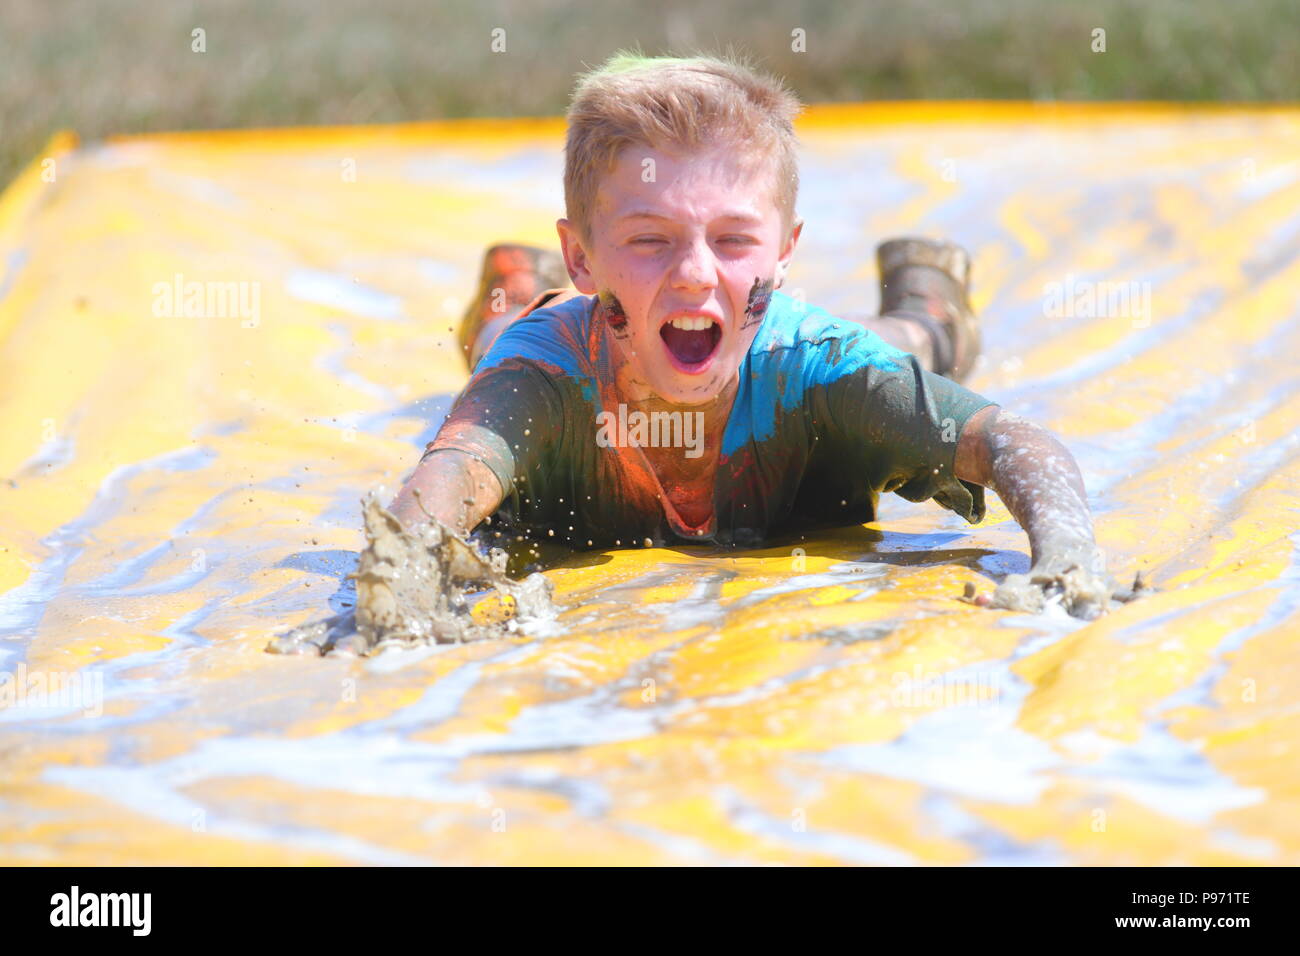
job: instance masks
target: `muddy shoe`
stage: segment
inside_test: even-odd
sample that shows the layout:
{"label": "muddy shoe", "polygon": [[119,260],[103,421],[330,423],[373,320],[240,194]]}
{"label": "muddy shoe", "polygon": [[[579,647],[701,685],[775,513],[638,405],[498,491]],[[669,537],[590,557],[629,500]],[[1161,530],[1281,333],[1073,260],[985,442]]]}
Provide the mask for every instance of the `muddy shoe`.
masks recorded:
{"label": "muddy shoe", "polygon": [[934,371],[961,383],[969,377],[981,348],[979,321],[969,303],[970,257],[963,248],[951,242],[908,237],[889,240],[878,246],[877,256],[881,281],[881,315],[908,317],[927,329],[934,344]]}
{"label": "muddy shoe", "polygon": [[[568,274],[562,257],[553,251],[515,243],[503,243],[491,247],[485,255],[478,291],[469,306],[459,328],[458,343],[471,371],[493,338],[538,295],[548,289],[568,286]],[[490,325],[495,325],[495,334],[490,328],[487,335],[480,334]]]}

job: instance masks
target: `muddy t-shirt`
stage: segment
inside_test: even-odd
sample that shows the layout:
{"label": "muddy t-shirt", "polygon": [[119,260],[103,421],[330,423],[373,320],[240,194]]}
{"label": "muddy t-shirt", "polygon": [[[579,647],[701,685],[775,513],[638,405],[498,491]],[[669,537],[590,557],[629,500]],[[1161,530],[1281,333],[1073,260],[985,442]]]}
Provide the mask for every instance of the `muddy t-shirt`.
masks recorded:
{"label": "muddy t-shirt", "polygon": [[715,481],[713,518],[704,527],[689,527],[676,513],[639,447],[660,443],[694,453],[690,422],[663,418],[649,423],[620,407],[612,389],[612,343],[595,296],[573,298],[557,306],[539,309],[515,321],[495,340],[424,455],[455,448],[480,460],[497,476],[506,495],[493,523],[532,536],[581,547],[688,541],[751,546],[776,533],[875,521],[879,495],[891,491],[915,503],[930,498],[975,524],[985,516],[983,488],[953,475],[957,441],[969,416],[992,402],[951,380],[922,369],[914,355],[891,346],[872,331],[776,292],[740,368],[738,390],[725,428]]}

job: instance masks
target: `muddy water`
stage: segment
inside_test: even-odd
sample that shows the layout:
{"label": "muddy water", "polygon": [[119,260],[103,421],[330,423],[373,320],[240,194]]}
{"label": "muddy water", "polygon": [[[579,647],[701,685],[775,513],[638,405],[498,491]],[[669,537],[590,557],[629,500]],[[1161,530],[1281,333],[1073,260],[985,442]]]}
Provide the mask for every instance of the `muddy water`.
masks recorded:
{"label": "muddy water", "polygon": [[[1297,863],[1300,583],[1300,405],[1291,355],[1300,354],[1300,114],[1064,112],[968,106],[918,118],[880,109],[814,112],[804,125],[803,241],[787,286],[834,310],[874,306],[873,241],[907,231],[953,236],[971,248],[987,353],[970,386],[1058,433],[1079,460],[1110,569],[1124,583],[1144,571],[1157,592],[1087,623],[1049,602],[1034,614],[963,603],[1028,570],[1027,541],[993,494],[982,525],[887,495],[878,523],[740,553],[642,548],[569,557],[547,573],[556,615],[509,623],[496,588],[464,590],[470,624],[496,629],[477,641],[411,640],[401,614],[373,616],[382,654],[267,655],[270,638],[357,611],[363,574],[380,610],[391,553],[368,546],[366,490],[401,482],[464,378],[452,330],[487,243],[505,238],[551,243],[558,202],[560,126],[461,126],[133,139],[57,154],[57,181],[28,175],[0,200],[0,675],[0,860],[7,863],[280,862]],[[165,309],[155,286],[175,287],[179,283],[238,282],[257,311]],[[383,530],[399,562],[420,550]],[[339,182],[340,158],[356,160],[357,181]]]}

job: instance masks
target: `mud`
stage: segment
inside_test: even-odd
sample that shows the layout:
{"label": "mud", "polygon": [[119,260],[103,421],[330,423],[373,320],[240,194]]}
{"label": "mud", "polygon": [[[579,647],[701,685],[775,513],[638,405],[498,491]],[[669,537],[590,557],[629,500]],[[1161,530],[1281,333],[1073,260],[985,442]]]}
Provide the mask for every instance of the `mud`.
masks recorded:
{"label": "mud", "polygon": [[356,608],[333,617],[303,625],[273,639],[265,650],[279,654],[367,655],[392,646],[402,647],[506,638],[518,630],[522,622],[554,617],[551,582],[537,572],[518,582],[506,575],[507,553],[497,548],[483,556],[475,546],[432,518],[409,529],[382,505],[379,491],[370,491],[361,502],[367,544],[350,579],[356,580]]}

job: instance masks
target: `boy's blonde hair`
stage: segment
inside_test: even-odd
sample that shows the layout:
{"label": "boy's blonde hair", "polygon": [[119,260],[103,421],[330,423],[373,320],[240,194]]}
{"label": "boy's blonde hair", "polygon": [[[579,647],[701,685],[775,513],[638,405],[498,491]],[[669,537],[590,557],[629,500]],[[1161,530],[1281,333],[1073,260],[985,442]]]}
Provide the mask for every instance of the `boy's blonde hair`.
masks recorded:
{"label": "boy's blonde hair", "polygon": [[599,180],[611,171],[626,146],[691,150],[734,144],[772,163],[776,201],[787,237],[792,227],[798,186],[797,145],[792,122],[802,109],[799,100],[779,79],[759,73],[737,56],[649,57],[620,50],[600,67],[580,77],[568,111],[564,181],[567,216],[588,240]]}

